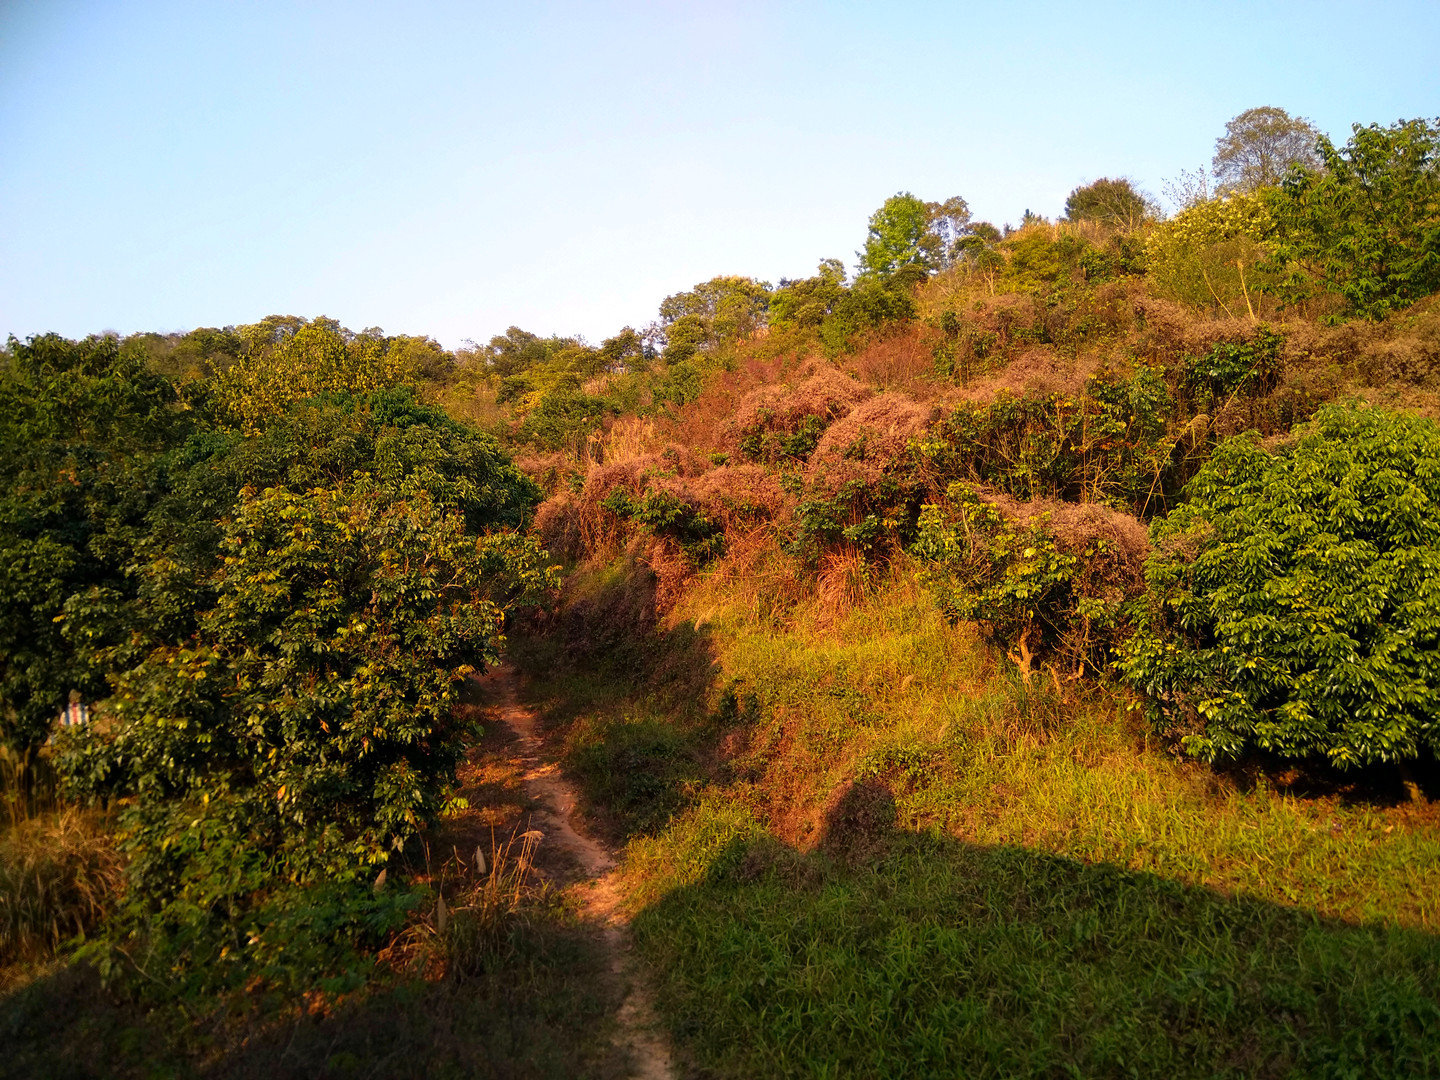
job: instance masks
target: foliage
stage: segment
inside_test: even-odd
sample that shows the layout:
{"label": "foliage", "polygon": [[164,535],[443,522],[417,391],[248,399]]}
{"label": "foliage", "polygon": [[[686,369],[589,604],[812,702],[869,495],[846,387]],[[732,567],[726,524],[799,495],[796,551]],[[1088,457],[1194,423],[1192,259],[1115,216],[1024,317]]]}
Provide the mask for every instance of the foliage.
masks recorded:
{"label": "foliage", "polygon": [[831,418],[813,414],[805,416],[791,431],[775,430],[772,424],[774,417],[773,411],[763,407],[757,411],[753,424],[742,432],[739,449],[748,460],[772,463],[784,460],[803,462],[813,453]]}
{"label": "foliage", "polygon": [[1270,253],[1274,220],[1264,194],[1235,193],[1197,202],[1154,228],[1145,241],[1149,274],[1162,294],[1200,308],[1216,304],[1233,315],[1241,304],[1250,305],[1249,290],[1256,285],[1265,286],[1274,278],[1256,265]]}
{"label": "foliage", "polygon": [[888,278],[907,266],[924,272],[942,269],[952,263],[958,253],[970,216],[965,200],[957,196],[940,203],[922,201],[906,191],[891,197],[870,217],[868,234],[863,251],[859,252],[858,277]]}
{"label": "foliage", "polygon": [[1293,299],[1307,295],[1310,276],[1343,297],[1349,313],[1375,320],[1440,288],[1440,123],[1417,118],[1387,127],[1354,125],[1352,137],[1339,150],[1324,136],[1317,144],[1324,168],[1295,170],[1268,200],[1278,236],[1275,263],[1292,270],[1281,294]]}
{"label": "foliage", "polygon": [[614,414],[615,410],[611,402],[570,387],[557,387],[536,396],[533,405],[522,413],[520,422],[509,435],[514,442],[548,450],[568,449],[576,453],[590,433],[598,430],[604,418]]}
{"label": "foliage", "polygon": [[723,528],[713,521],[696,505],[662,489],[650,488],[637,498],[622,487],[616,487],[600,502],[603,508],[650,530],[656,535],[674,539],[695,564],[705,563],[722,553],[724,540]]}
{"label": "foliage", "polygon": [[920,575],[948,619],[979,622],[989,637],[1009,650],[1028,678],[1033,658],[1050,654],[1077,677],[1087,670],[1103,671],[1109,663],[1109,651],[1119,642],[1128,605],[1139,592],[1138,563],[1118,539],[1099,530],[1058,529],[1052,511],[1010,519],[973,484],[951,483],[944,502],[923,506],[911,552],[927,564]]}
{"label": "foliage", "polygon": [[121,350],[141,358],[155,371],[179,382],[204,379],[226,369],[234,363],[244,349],[244,341],[233,325],[225,328],[199,328],[183,334],[139,333],[123,338]]}
{"label": "foliage", "polygon": [[1068,221],[1094,221],[1124,230],[1134,230],[1155,214],[1150,202],[1136,190],[1127,178],[1102,178],[1089,184],[1075,188],[1066,199],[1065,216]]}
{"label": "foliage", "polygon": [[1219,192],[1249,192],[1278,185],[1293,168],[1312,169],[1321,164],[1316,148],[1321,134],[1308,120],[1296,117],[1277,107],[1266,106],[1246,110],[1227,122],[1225,135],[1217,139],[1212,168]]}
{"label": "foliage", "polygon": [[193,967],[214,962],[218,948],[232,965],[261,961],[268,937],[252,933],[246,921],[271,903],[299,918],[303,904],[270,896],[274,884],[348,886],[379,866],[443,808],[469,728],[452,714],[461,679],[477,667],[495,662],[506,604],[535,596],[552,583],[534,543],[500,533],[477,542],[460,514],[442,509],[425,493],[397,501],[363,473],[348,483],[298,494],[284,489],[247,490],[224,531],[221,563],[213,576],[214,607],[199,614],[195,636],[179,643],[154,642],[134,666],[119,673],[101,719],[62,741],[62,765],[77,792],[122,800],[131,934],[165,941],[182,953],[167,962]]}
{"label": "foliage", "polygon": [[145,517],[166,485],[166,453],[184,440],[195,425],[170,381],[148,370],[139,356],[122,353],[115,338],[90,338],[78,343],[49,334],[21,343],[11,338],[9,363],[0,372],[0,742],[23,753],[41,743],[73,690],[89,701],[103,695],[104,682],[62,634],[57,618],[67,597],[90,588],[125,591],[125,569],[145,528]]}
{"label": "foliage", "polygon": [[409,340],[387,339],[377,329],[354,334],[329,318],[304,319],[272,317],[259,323],[236,328],[244,348],[232,365],[214,375],[212,393],[218,410],[231,424],[251,434],[292,403],[322,394],[338,392],[365,393],[413,380],[418,374]]}
{"label": "foliage", "polygon": [[1106,369],[1088,379],[1081,394],[1016,394],[1002,390],[990,403],[962,402],[916,446],[929,475],[974,481],[1026,499],[1059,497],[1075,501],[1111,501],[1143,516],[1160,510],[1184,481],[1186,462],[1174,456],[1178,440],[1169,430],[1176,402],[1162,370],[1139,364],[1126,377]]}
{"label": "foliage", "polygon": [[846,273],[843,263],[837,259],[825,259],[820,262],[816,276],[792,281],[782,278],[769,302],[769,324],[778,329],[793,327],[818,328],[831,315],[846,294]]}
{"label": "foliage", "polygon": [[834,493],[813,492],[796,506],[794,532],[789,545],[790,551],[807,566],[815,567],[825,550],[847,544],[868,556],[875,555],[898,539],[903,542],[909,539],[918,497],[916,486],[888,473],[875,482],[867,482],[859,478],[847,480]]}
{"label": "foliage", "polygon": [[1292,757],[1321,756],[1341,768],[1415,757],[1423,749],[1440,750],[1436,706],[1440,677],[1440,430],[1430,421],[1363,406],[1328,406],[1288,446],[1271,454],[1248,436],[1224,442],[1187,488],[1188,501],[1151,527],[1156,550],[1146,569],[1151,598],[1121,666],[1128,683],[1146,695],[1146,708],[1157,726],[1180,735],[1187,751],[1210,760],[1233,757],[1254,746]]}
{"label": "foliage", "polygon": [[1258,395],[1272,390],[1278,380],[1284,336],[1262,325],[1249,340],[1237,342],[1218,342],[1202,356],[1187,358],[1183,378],[1183,386],[1194,413],[1211,413],[1241,395]]}
{"label": "foliage", "polygon": [[696,285],[693,290],[668,296],[661,302],[659,310],[664,336],[664,358],[671,364],[688,360],[697,352],[710,350],[748,335],[764,323],[770,295],[770,285],[747,277],[721,276]]}

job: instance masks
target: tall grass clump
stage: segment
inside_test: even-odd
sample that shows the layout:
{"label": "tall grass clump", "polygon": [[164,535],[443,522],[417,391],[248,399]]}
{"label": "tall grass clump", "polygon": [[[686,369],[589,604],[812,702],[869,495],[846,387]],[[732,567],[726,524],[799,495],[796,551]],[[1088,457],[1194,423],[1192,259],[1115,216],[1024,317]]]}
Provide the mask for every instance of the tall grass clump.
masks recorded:
{"label": "tall grass clump", "polygon": [[110,908],[120,883],[121,865],[101,816],[70,807],[45,813],[10,825],[0,836],[0,964],[37,959],[96,926]]}

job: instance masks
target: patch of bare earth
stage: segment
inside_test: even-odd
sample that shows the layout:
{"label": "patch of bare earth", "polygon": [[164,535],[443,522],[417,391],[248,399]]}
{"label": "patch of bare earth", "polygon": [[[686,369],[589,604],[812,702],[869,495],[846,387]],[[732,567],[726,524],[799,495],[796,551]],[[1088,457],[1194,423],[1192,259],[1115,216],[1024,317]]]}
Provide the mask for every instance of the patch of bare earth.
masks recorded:
{"label": "patch of bare earth", "polygon": [[610,959],[611,974],[625,987],[617,1017],[616,1045],[630,1053],[633,1075],[640,1080],[671,1080],[675,1075],[673,1056],[656,1017],[652,995],[637,962],[617,880],[615,851],[575,828],[579,793],[545,751],[538,717],[517,699],[517,672],[503,665],[476,681],[476,703],[482,712],[486,735],[460,775],[474,814],[468,815],[474,824],[504,836],[523,824],[544,834],[535,855],[535,869],[555,886],[569,893],[586,923],[592,926]]}

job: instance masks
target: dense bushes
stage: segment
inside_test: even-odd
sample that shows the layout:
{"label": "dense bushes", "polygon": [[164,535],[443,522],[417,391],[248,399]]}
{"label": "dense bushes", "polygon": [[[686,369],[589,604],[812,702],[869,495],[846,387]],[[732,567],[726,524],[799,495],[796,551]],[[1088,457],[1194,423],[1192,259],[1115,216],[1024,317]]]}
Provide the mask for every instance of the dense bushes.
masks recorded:
{"label": "dense bushes", "polygon": [[284,321],[241,330],[239,353],[217,379],[189,370],[183,390],[146,366],[144,350],[109,339],[13,341],[3,379],[0,611],[0,735],[22,764],[53,731],[56,714],[76,695],[89,705],[90,723],[55,733],[53,752],[71,794],[118,807],[125,870],[123,900],[95,946],[105,963],[118,956],[152,977],[225,984],[253,973],[308,981],[352,966],[355,945],[378,943],[411,904],[402,887],[378,897],[370,884],[389,857],[442,812],[469,729],[454,712],[463,675],[496,661],[506,611],[542,596],[553,582],[538,545],[520,535],[539,492],[490,438],[424,404],[385,367],[396,341],[345,332],[324,321]]}
{"label": "dense bushes", "polygon": [[1429,421],[1377,409],[1331,405],[1289,445],[1270,453],[1251,436],[1225,442],[1188,488],[1189,500],[1152,527],[1157,550],[1146,569],[1150,596],[1120,669],[1130,684],[1143,691],[1155,723],[1181,736],[1188,751],[1208,759],[1229,757],[1255,746],[1293,757],[1322,756],[1340,767],[1411,758],[1422,750],[1440,751],[1440,509],[1440,429]]}
{"label": "dense bushes", "polygon": [[0,368],[0,741],[24,754],[41,743],[74,689],[91,701],[105,692],[103,673],[87,666],[56,621],[67,598],[91,588],[126,591],[126,570],[152,507],[165,488],[169,454],[195,427],[194,415],[181,409],[177,389],[133,355],[123,355],[115,339],[92,339],[76,343],[48,334],[25,343],[10,340],[8,363]]}
{"label": "dense bushes", "polygon": [[983,496],[974,485],[952,483],[944,501],[923,507],[912,553],[926,562],[921,578],[931,588],[942,611],[953,620],[977,621],[991,638],[1009,651],[1027,679],[1036,660],[1052,658],[1071,676],[1106,671],[1112,649],[1123,640],[1129,605],[1143,590],[1141,566],[1148,549],[1143,528],[1136,520],[1099,505],[1023,503]]}
{"label": "dense bushes", "polygon": [[478,545],[459,514],[442,510],[426,495],[398,502],[363,475],[349,485],[297,494],[281,489],[245,493],[221,539],[222,563],[213,576],[214,606],[200,615],[194,636],[178,644],[155,643],[132,668],[121,672],[96,721],[63,739],[61,763],[78,792],[120,801],[130,898],[126,933],[161,939],[177,952],[163,962],[190,969],[222,959],[239,971],[255,947],[259,912],[286,889],[372,878],[389,855],[439,813],[470,730],[453,716],[461,678],[476,667],[495,662],[509,575],[519,574],[521,592],[547,584],[534,549],[499,536]]}

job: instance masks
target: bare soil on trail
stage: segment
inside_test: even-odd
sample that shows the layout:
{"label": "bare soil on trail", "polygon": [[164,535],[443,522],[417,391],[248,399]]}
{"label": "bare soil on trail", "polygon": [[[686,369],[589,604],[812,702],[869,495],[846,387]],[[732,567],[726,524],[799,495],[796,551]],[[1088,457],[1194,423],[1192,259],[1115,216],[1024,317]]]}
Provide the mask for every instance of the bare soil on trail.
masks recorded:
{"label": "bare soil on trail", "polygon": [[506,664],[475,680],[473,703],[482,711],[486,732],[480,757],[462,771],[462,786],[477,793],[483,803],[478,821],[500,833],[523,824],[544,834],[535,856],[536,871],[573,898],[584,920],[594,928],[609,957],[611,974],[624,985],[624,994],[616,1016],[616,1044],[629,1053],[636,1080],[672,1080],[676,1075],[674,1058],[657,1020],[652,997],[635,955],[617,878],[617,853],[575,827],[580,794],[545,749],[539,717],[518,699],[518,672]]}

